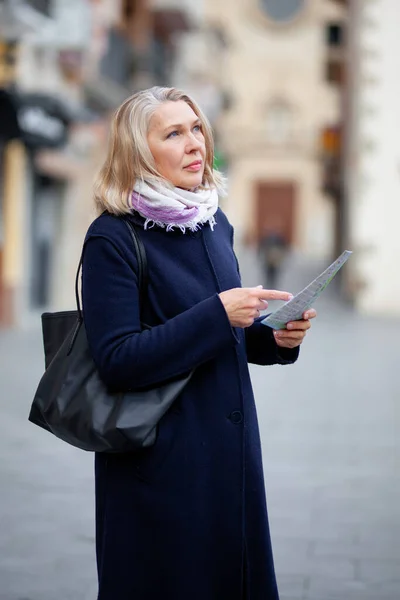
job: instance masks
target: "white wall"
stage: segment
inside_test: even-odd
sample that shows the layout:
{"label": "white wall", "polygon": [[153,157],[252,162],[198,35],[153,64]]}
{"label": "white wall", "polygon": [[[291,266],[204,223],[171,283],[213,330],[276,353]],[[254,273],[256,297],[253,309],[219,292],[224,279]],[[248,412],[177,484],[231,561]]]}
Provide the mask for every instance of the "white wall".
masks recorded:
{"label": "white wall", "polygon": [[352,145],[350,155],[349,181],[350,199],[350,243],[355,251],[352,261],[351,272],[355,285],[360,287],[356,297],[356,305],[363,313],[400,314],[400,278],[399,274],[400,246],[400,38],[400,3],[396,0],[376,0],[366,3],[361,0],[358,5],[357,23],[358,41],[357,39],[358,59],[355,63],[355,77],[359,87],[354,99],[353,112],[354,116]]}

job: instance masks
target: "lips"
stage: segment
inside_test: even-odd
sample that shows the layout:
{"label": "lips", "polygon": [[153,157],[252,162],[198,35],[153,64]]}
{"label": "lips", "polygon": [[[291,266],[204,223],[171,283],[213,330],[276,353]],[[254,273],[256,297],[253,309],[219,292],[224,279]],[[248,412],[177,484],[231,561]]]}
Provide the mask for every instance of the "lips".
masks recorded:
{"label": "lips", "polygon": [[187,170],[194,171],[198,171],[202,168],[202,164],[203,164],[201,160],[197,160],[195,161],[194,161],[185,167],[183,167]]}

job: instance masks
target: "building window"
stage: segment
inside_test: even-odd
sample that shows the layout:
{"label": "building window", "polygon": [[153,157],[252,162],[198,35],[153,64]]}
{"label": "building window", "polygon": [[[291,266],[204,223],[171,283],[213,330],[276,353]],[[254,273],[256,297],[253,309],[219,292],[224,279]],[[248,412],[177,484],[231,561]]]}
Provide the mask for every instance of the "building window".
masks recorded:
{"label": "building window", "polygon": [[293,19],[300,13],[304,6],[306,0],[259,0],[261,7],[270,19],[279,22],[287,22]]}
{"label": "building window", "polygon": [[271,103],[267,109],[266,122],[266,133],[268,142],[277,145],[283,145],[291,140],[293,129],[293,112],[290,106],[284,101],[277,100]]}
{"label": "building window", "polygon": [[136,0],[123,0],[123,5],[122,12],[124,20],[129,21],[132,19],[136,11]]}
{"label": "building window", "polygon": [[100,65],[100,73],[105,77],[122,86],[128,85],[133,74],[135,66],[134,61],[134,51],[129,41],[117,28],[109,29],[108,36],[107,52],[103,55]]}
{"label": "building window", "polygon": [[42,72],[46,67],[49,53],[48,49],[43,46],[38,46],[33,49],[33,54],[35,62],[35,66],[37,70],[37,72]]}
{"label": "building window", "polygon": [[15,81],[15,69],[17,64],[18,56],[18,46],[16,42],[8,41],[0,41],[0,87],[6,87],[10,84]]}
{"label": "building window", "polygon": [[324,128],[321,133],[320,144],[322,153],[325,158],[338,158],[340,154],[341,149],[342,139],[341,130],[339,126],[329,126]]}
{"label": "building window", "polygon": [[52,0],[28,0],[28,4],[33,8],[39,12],[47,16],[50,16],[51,12],[52,4]]}
{"label": "building window", "polygon": [[332,23],[327,25],[326,30],[326,42],[329,47],[342,47],[344,40],[344,36],[343,25],[339,24]]}
{"label": "building window", "polygon": [[344,82],[345,73],[343,61],[338,59],[329,59],[326,64],[326,80],[330,83],[338,85],[342,85]]}

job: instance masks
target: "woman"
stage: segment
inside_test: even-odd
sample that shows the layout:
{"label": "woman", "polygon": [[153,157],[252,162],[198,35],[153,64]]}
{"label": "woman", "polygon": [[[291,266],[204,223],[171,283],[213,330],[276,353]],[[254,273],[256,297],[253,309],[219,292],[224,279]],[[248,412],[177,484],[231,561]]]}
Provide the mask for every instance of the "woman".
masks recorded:
{"label": "woman", "polygon": [[[97,181],[95,198],[100,216],[92,223],[87,234],[83,268],[83,299],[85,323],[91,351],[102,378],[110,387],[121,391],[131,388],[154,385],[194,369],[194,374],[178,400],[160,422],[155,446],[130,455],[98,454],[95,458],[96,488],[96,542],[100,600],[274,600],[278,598],[270,541],[257,419],[247,362],[268,365],[293,363],[315,311],[309,310],[304,320],[288,325],[288,329],[278,334],[256,321],[270,298],[287,300],[291,294],[257,288],[242,288],[233,246],[233,229],[218,205],[218,193],[223,185],[221,175],[213,170],[213,140],[208,120],[190,97],[174,88],[153,88],[131,96],[114,115],[108,156]],[[137,225],[146,250],[149,266],[148,302],[144,308],[144,319],[153,329],[141,332],[139,315],[136,258],[126,225],[117,216],[125,213]]]}

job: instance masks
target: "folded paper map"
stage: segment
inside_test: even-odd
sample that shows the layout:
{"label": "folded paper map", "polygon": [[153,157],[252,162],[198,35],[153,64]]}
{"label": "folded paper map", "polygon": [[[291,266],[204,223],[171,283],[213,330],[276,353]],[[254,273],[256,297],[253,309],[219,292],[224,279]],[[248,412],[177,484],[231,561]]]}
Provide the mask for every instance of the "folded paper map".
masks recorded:
{"label": "folded paper map", "polygon": [[302,319],[303,313],[312,306],[353,252],[345,250],[334,262],[305,288],[281,307],[260,322],[274,329],[285,329],[288,322]]}

